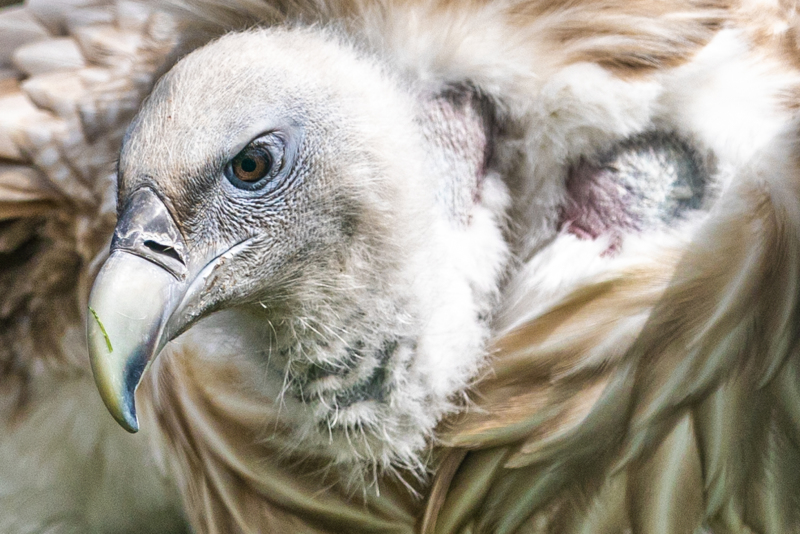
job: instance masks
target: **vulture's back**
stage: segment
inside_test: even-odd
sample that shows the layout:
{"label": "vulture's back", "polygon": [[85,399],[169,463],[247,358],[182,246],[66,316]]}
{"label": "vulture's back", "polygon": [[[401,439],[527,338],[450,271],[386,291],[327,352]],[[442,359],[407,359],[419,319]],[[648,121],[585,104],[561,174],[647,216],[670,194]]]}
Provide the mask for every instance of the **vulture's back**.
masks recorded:
{"label": "vulture's back", "polygon": [[[800,364],[797,341],[800,258],[800,170],[797,152],[799,80],[795,2],[663,0],[492,1],[173,0],[166,11],[159,2],[34,0],[0,10],[0,532],[285,532],[800,533]],[[111,361],[123,350],[105,310],[87,306],[91,288],[111,249],[116,257],[132,251],[145,260],[207,285],[174,286],[201,304],[169,336],[175,340],[138,363],[122,360],[125,388],[135,396],[142,433],[129,437],[106,412],[114,393],[96,393],[84,333]],[[174,228],[175,243],[125,235],[132,197],[151,203]],[[247,185],[258,163],[262,155],[276,173],[270,186]],[[245,30],[191,55],[166,76],[134,120],[157,80],[183,57],[228,32]],[[281,116],[236,134],[238,125],[268,108]],[[314,169],[281,183],[282,164]],[[264,79],[270,106],[248,108]],[[274,240],[247,252],[250,264],[235,255],[264,235]],[[307,244],[288,254],[276,244],[282,237]],[[262,190],[281,197],[247,212]],[[256,38],[272,48],[261,57],[248,46]],[[285,193],[325,181],[304,197]],[[230,212],[243,213],[239,225],[225,226]],[[166,314],[158,335],[172,327]],[[237,65],[249,53],[254,67]]]}

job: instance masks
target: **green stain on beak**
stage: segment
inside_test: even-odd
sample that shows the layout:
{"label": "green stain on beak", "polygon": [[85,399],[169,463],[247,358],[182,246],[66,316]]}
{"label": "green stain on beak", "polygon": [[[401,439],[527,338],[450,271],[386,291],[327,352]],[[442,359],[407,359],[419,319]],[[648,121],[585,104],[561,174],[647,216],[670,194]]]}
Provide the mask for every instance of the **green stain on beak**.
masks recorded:
{"label": "green stain on beak", "polygon": [[96,321],[104,337],[106,344],[109,353],[113,353],[113,348],[109,337],[107,332],[96,311],[90,306],[88,308],[91,313]]}

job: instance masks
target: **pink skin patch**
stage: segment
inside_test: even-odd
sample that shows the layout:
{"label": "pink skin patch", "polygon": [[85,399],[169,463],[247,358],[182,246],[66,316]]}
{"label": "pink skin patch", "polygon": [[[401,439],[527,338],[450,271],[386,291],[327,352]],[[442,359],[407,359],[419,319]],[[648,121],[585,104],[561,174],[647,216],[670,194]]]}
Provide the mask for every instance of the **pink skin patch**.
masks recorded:
{"label": "pink skin patch", "polygon": [[657,132],[649,132],[621,142],[596,159],[583,157],[570,167],[566,182],[566,199],[560,213],[559,229],[583,239],[607,238],[610,244],[603,255],[616,253],[622,245],[624,237],[633,233],[672,226],[681,220],[688,211],[701,209],[709,174],[707,162],[702,161],[693,147],[673,134]]}
{"label": "pink skin patch", "polygon": [[621,243],[624,232],[639,231],[641,227],[626,208],[632,201],[630,192],[616,181],[616,173],[611,169],[599,167],[585,160],[581,161],[571,169],[567,181],[567,199],[560,216],[560,227],[570,233],[582,239],[595,239],[601,236],[608,236],[610,240],[609,248],[603,254],[608,254],[616,251]]}

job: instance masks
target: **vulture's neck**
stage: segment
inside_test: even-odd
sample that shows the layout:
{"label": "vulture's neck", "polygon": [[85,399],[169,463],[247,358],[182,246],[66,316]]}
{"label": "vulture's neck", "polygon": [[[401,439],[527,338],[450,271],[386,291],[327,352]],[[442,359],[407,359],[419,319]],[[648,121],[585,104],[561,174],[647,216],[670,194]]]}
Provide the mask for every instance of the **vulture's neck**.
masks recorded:
{"label": "vulture's neck", "polygon": [[[369,244],[352,243],[347,259],[331,258],[331,262],[342,262],[341,273],[326,279],[298,276],[284,294],[279,290],[255,304],[231,310],[194,328],[205,335],[188,336],[207,346],[202,350],[218,361],[235,361],[240,380],[231,383],[231,398],[257,391],[265,404],[278,407],[273,420],[266,416],[253,431],[269,442],[277,425],[293,435],[278,448],[290,456],[326,458],[343,469],[356,486],[370,482],[377,471],[401,469],[420,475],[428,470],[428,451],[435,426],[447,415],[463,408],[466,388],[479,373],[485,359],[489,323],[508,255],[501,224],[507,203],[507,191],[491,168],[492,119],[486,102],[469,87],[450,87],[439,91],[418,91],[412,97],[420,103],[415,123],[430,182],[435,185],[435,212],[431,227],[411,240],[411,249],[397,248],[392,259],[376,264],[370,257]],[[224,347],[237,347],[234,359]]]}

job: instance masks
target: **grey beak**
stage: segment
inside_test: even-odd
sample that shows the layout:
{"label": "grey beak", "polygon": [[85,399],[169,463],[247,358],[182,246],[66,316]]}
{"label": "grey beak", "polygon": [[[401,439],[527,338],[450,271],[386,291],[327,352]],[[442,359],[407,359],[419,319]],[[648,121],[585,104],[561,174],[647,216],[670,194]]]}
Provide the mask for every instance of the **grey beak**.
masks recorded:
{"label": "grey beak", "polygon": [[144,188],[132,194],[118,221],[111,247],[111,255],[102,268],[95,282],[90,296],[87,332],[91,365],[97,386],[104,403],[121,426],[130,432],[137,432],[138,426],[134,394],[147,368],[168,341],[177,334],[167,324],[186,293],[188,272],[186,245],[167,208],[152,190]]}

